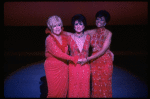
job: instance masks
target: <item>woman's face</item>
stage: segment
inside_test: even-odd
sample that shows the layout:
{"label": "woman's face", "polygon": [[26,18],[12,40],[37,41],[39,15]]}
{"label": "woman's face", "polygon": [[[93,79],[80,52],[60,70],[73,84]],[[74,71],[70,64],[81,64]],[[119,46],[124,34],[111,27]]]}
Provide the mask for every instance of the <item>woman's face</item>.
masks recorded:
{"label": "woman's face", "polygon": [[104,27],[106,24],[105,17],[103,16],[101,17],[97,17],[96,20],[96,26],[99,27]]}
{"label": "woman's face", "polygon": [[74,27],[75,31],[79,33],[83,31],[85,27],[82,21],[80,23],[77,19],[74,24]]}
{"label": "woman's face", "polygon": [[53,33],[57,35],[60,35],[62,29],[61,28],[61,24],[60,23],[55,25],[52,27],[52,29]]}

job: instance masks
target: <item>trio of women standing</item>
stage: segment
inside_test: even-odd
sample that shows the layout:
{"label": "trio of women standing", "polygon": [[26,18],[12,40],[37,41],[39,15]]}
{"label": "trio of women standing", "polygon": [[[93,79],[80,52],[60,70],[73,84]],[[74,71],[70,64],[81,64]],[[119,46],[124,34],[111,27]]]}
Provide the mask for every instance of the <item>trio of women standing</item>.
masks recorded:
{"label": "trio of women standing", "polygon": [[[47,37],[45,42],[46,48],[45,54],[46,58],[44,66],[47,81],[48,89],[48,93],[47,98],[51,98],[49,97],[56,98],[60,97],[63,98],[67,97],[70,98],[79,98],[102,97],[112,97],[112,87],[111,89],[112,82],[111,84],[113,65],[113,54],[109,49],[109,45],[110,47],[112,33],[108,30],[104,28],[106,24],[109,20],[109,13],[104,10],[100,10],[96,15],[96,23],[97,29],[89,30],[84,32],[84,31],[86,24],[86,20],[84,16],[80,14],[78,14],[72,17],[72,26],[74,27],[75,33],[70,33],[63,31],[63,24],[60,17],[56,16],[52,16],[48,19],[47,24],[48,28],[45,33],[51,33]],[[92,95],[90,95],[90,74],[92,74]],[[92,46],[92,50],[93,52],[91,56],[89,58],[89,47]],[[71,60],[69,62],[69,67],[67,64],[67,60]],[[68,48],[70,52],[70,56],[66,54],[68,54]],[[88,63],[91,62],[90,64]]]}

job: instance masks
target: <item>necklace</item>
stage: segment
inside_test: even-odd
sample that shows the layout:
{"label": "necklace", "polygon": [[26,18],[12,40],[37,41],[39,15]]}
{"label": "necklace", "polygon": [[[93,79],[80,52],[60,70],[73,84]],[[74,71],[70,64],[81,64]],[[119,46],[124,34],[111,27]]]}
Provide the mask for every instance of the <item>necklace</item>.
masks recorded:
{"label": "necklace", "polygon": [[80,38],[85,34],[82,33],[81,35],[77,35],[77,33],[74,35],[79,38]]}
{"label": "necklace", "polygon": [[[78,48],[81,53],[82,51],[85,40],[83,43],[83,41],[85,38],[84,34],[82,33],[83,34],[79,36],[75,34],[74,37],[74,41],[75,41]],[[81,39],[81,37],[82,37],[82,38]]]}

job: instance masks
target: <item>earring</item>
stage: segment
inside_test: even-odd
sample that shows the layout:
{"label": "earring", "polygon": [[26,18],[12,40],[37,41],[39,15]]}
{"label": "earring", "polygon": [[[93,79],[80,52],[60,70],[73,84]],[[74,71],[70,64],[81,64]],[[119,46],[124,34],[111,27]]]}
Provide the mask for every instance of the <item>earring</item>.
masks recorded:
{"label": "earring", "polygon": [[106,26],[106,23],[103,25]]}

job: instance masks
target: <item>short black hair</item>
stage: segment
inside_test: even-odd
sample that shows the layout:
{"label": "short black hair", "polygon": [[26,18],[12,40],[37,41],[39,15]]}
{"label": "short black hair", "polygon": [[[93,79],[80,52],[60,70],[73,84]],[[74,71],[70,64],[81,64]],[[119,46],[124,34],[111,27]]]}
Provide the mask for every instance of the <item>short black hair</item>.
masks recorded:
{"label": "short black hair", "polygon": [[77,14],[72,17],[72,21],[71,22],[72,26],[74,26],[76,20],[80,21],[78,22],[83,22],[84,26],[86,26],[87,25],[86,20],[86,18],[81,14]]}
{"label": "short black hair", "polygon": [[105,10],[101,10],[97,12],[95,16],[96,18],[99,17],[100,17],[100,18],[104,16],[107,23],[110,21],[110,14]]}

